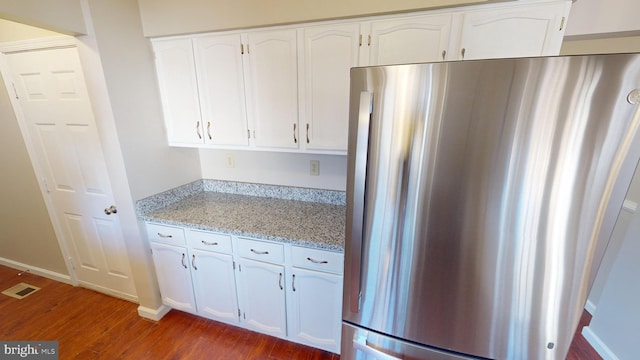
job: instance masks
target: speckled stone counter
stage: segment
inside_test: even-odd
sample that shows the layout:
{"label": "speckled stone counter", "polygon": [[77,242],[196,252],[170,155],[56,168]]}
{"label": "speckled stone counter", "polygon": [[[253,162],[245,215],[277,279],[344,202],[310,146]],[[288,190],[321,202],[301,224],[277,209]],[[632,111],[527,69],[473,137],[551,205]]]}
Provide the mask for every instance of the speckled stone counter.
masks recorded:
{"label": "speckled stone counter", "polygon": [[136,204],[139,218],[145,221],[185,227],[294,244],[336,251],[344,251],[345,211],[344,192],[281,187],[276,186],[202,180],[140,201]]}

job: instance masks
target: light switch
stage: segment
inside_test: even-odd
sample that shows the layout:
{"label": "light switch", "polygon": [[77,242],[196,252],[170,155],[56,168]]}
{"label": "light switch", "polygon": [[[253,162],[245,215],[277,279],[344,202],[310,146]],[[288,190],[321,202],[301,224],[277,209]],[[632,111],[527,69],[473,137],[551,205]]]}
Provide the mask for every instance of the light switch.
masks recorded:
{"label": "light switch", "polygon": [[320,169],[318,168],[320,167],[319,160],[310,160],[310,175],[313,176],[319,176]]}

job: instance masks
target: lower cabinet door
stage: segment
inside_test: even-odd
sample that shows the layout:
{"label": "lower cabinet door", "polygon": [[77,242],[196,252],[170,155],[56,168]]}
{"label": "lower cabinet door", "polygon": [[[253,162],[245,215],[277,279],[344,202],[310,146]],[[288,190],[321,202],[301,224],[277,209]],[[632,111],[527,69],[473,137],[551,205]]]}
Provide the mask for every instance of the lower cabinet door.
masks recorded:
{"label": "lower cabinet door", "polygon": [[283,338],[287,336],[286,327],[285,281],[283,266],[241,258],[238,263],[237,282],[241,314],[240,321],[248,328],[267,334]]}
{"label": "lower cabinet door", "polygon": [[152,255],[163,303],[172,308],[189,312],[196,313],[196,307],[190,273],[188,256],[186,248],[182,247],[151,242]]}
{"label": "lower cabinet door", "polygon": [[289,337],[299,342],[336,353],[340,352],[341,323],[342,313],[342,296],[343,276],[298,268],[294,268],[290,279],[290,294],[292,294],[289,313],[291,317],[289,333]]}
{"label": "lower cabinet door", "polygon": [[233,267],[233,260],[231,255],[207,251],[192,249],[191,254],[190,263],[198,314],[211,319],[233,324],[238,324],[238,309],[236,293],[235,279]]}

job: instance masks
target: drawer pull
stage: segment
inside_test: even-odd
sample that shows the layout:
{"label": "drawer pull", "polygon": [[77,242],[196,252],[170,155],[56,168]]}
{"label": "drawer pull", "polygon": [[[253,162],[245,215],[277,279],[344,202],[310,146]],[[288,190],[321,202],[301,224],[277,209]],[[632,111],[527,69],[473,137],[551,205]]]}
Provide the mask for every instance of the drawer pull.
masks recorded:
{"label": "drawer pull", "polygon": [[192,255],[192,259],[191,264],[194,269],[194,270],[198,270],[197,266],[195,264],[195,255]]}
{"label": "drawer pull", "polygon": [[262,251],[256,250],[252,248],[251,247],[250,251],[256,254],[261,255],[265,255],[270,253],[267,251]]}
{"label": "drawer pull", "polygon": [[205,245],[214,246],[218,245],[218,242],[208,242],[204,240],[201,240],[201,243]]}
{"label": "drawer pull", "polygon": [[182,257],[181,261],[182,265],[185,269],[187,269],[187,265],[185,263],[185,257],[186,257],[185,253],[182,253]]}
{"label": "drawer pull", "polygon": [[312,258],[308,257],[307,260],[313,263],[318,264],[327,264],[328,262],[329,261],[323,260],[316,260]]}
{"label": "drawer pull", "polygon": [[295,285],[295,274],[293,274],[292,277],[292,289],[295,293],[296,290]]}
{"label": "drawer pull", "polygon": [[281,290],[283,290],[282,277],[282,273],[279,273],[279,286]]}
{"label": "drawer pull", "polygon": [[162,238],[172,238],[173,236],[171,235],[163,234],[159,232],[158,231],[157,235]]}

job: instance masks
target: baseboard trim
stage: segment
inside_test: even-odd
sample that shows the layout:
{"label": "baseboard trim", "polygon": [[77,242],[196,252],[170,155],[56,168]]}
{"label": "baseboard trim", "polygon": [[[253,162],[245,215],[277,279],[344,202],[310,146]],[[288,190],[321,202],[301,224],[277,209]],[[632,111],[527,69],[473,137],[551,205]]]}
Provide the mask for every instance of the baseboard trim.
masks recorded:
{"label": "baseboard trim", "polygon": [[71,285],[74,285],[72,280],[70,276],[34,266],[26,264],[12,260],[0,257],[0,265],[2,265],[13,268],[20,271],[24,271],[47,278],[56,281],[64,283]]}
{"label": "baseboard trim", "polygon": [[591,314],[591,315],[595,314],[596,309],[596,305],[591,301],[588,299],[586,302],[585,306],[585,310]]}
{"label": "baseboard trim", "polygon": [[141,317],[156,321],[158,321],[168,313],[172,309],[164,304],[159,307],[160,308],[154,309],[142,306],[138,306],[138,313]]}
{"label": "baseboard trim", "polygon": [[585,338],[598,354],[605,360],[620,360],[611,349],[601,340],[597,334],[593,332],[589,326],[585,326],[587,327],[583,327],[582,332],[583,337]]}

